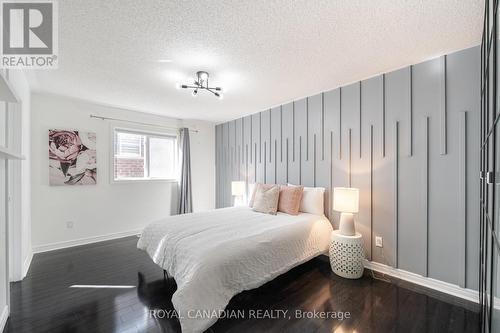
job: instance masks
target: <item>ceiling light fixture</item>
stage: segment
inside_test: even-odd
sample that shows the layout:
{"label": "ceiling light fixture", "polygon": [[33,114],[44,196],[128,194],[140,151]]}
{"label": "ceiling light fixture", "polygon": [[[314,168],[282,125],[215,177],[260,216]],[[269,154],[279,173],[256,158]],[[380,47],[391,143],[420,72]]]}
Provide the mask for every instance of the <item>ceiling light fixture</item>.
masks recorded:
{"label": "ceiling light fixture", "polygon": [[210,87],[208,82],[209,78],[209,73],[204,71],[198,71],[196,74],[196,79],[190,80],[191,84],[176,84],[177,88],[190,89],[194,89],[192,92],[192,96],[195,97],[198,95],[199,90],[206,90],[213,94],[220,99],[223,99],[222,88],[220,87]]}

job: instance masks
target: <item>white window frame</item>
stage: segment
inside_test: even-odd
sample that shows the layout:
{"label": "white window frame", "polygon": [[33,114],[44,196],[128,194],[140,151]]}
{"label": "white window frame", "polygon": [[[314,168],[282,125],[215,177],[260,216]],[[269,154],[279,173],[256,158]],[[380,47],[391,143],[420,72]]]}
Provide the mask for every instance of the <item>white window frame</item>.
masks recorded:
{"label": "white window frame", "polygon": [[[155,131],[157,130],[144,129],[140,127],[130,127],[116,126],[110,125],[110,151],[109,155],[110,157],[110,183],[113,184],[132,183],[149,182],[178,182],[178,178],[154,178],[156,177],[138,178],[116,179],[114,171],[115,165],[115,131],[128,132],[132,134],[144,135],[147,136],[144,153],[145,163],[145,168],[147,168],[149,149],[149,137],[164,138],[166,137],[175,138],[177,148],[179,144],[179,135],[177,131],[162,130]],[[174,163],[178,165],[179,154],[178,149],[175,148]]]}

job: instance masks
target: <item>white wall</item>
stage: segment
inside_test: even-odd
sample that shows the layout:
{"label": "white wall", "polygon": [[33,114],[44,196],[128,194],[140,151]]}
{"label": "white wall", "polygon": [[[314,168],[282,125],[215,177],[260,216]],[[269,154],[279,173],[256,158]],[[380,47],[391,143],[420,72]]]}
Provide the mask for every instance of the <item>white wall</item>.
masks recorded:
{"label": "white wall", "polygon": [[20,101],[20,104],[9,104],[9,124],[10,128],[9,133],[9,144],[14,151],[19,152],[26,158],[22,161],[11,161],[9,170],[10,174],[10,182],[9,187],[11,191],[10,224],[10,270],[10,277],[11,281],[17,281],[22,279],[26,274],[32,257],[31,238],[31,166],[30,162],[31,134],[31,125],[30,127],[31,115],[30,111],[31,105],[31,94],[29,84],[24,71],[20,70],[10,70],[8,74],[9,81],[17,96]]}
{"label": "white wall", "polygon": [[[191,133],[191,155],[194,211],[213,209],[215,205],[215,132],[213,123],[198,121],[185,121],[95,104],[85,101],[58,96],[43,94],[32,94],[32,243],[35,252],[74,244],[79,240],[120,233],[126,233],[142,229],[147,223],[174,214],[177,208],[177,184],[159,181],[116,184],[110,184],[110,121],[89,118],[90,114],[168,126],[185,126],[198,129],[200,133]],[[47,136],[49,128],[76,129],[97,132],[97,185],[52,187],[48,185],[48,165]],[[71,229],[66,226],[66,221],[72,221],[75,226]],[[131,124],[122,123],[119,125],[134,128]]]}

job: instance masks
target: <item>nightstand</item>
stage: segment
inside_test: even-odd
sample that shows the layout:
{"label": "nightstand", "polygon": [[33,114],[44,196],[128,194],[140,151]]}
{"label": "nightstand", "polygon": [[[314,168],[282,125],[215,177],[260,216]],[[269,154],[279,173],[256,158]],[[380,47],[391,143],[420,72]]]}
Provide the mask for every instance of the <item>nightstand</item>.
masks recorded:
{"label": "nightstand", "polygon": [[334,273],[342,277],[350,279],[355,279],[360,278],[363,274],[364,267],[363,265],[364,253],[363,240],[361,234],[357,233],[353,236],[347,236],[340,234],[339,229],[332,232],[329,254],[331,267]]}

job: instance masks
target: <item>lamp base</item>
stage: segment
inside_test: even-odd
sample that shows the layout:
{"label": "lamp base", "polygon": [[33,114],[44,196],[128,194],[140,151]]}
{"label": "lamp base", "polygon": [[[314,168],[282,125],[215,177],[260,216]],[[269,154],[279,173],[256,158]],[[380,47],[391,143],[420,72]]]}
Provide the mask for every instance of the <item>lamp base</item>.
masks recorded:
{"label": "lamp base", "polygon": [[356,234],[355,229],[354,221],[354,217],[352,213],[341,213],[340,221],[339,226],[339,230],[342,235],[349,236],[353,236]]}
{"label": "lamp base", "polygon": [[245,204],[243,196],[234,196],[234,207],[238,207],[246,205]]}

